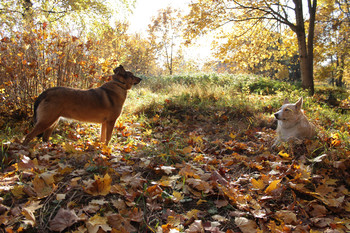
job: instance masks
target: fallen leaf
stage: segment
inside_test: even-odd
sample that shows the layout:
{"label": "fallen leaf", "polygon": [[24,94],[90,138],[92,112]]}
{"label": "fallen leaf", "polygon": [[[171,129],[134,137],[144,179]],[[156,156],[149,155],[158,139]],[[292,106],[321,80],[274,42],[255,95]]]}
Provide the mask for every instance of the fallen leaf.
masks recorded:
{"label": "fallen leaf", "polygon": [[41,208],[43,206],[39,204],[41,202],[37,201],[32,201],[34,202],[27,203],[27,205],[23,208],[22,209],[22,214],[24,215],[26,219],[25,221],[26,223],[32,225],[30,226],[34,226],[36,222],[36,219],[34,214],[36,210]]}
{"label": "fallen leaf", "polygon": [[318,163],[323,161],[328,155],[327,154],[323,154],[321,155],[316,157],[312,159],[309,159],[310,162],[314,163]]}
{"label": "fallen leaf", "polygon": [[173,192],[172,196],[173,194],[172,200],[177,203],[178,202],[182,200],[183,200],[184,197],[182,193],[175,191],[173,191]]}
{"label": "fallen leaf", "polygon": [[133,208],[129,215],[130,220],[136,222],[142,222],[144,220],[143,217],[143,211],[141,209],[137,208]]}
{"label": "fallen leaf", "polygon": [[314,203],[310,206],[314,209],[309,213],[314,217],[320,217],[324,216],[327,212],[327,210],[325,206]]}
{"label": "fallen leaf", "polygon": [[284,158],[288,158],[291,156],[289,154],[282,151],[281,151],[277,154]]}
{"label": "fallen leaf", "polygon": [[287,210],[280,210],[275,213],[278,218],[284,220],[282,221],[286,224],[290,224],[298,222],[297,221],[297,217],[295,213],[291,211]]}
{"label": "fallen leaf", "polygon": [[196,219],[197,218],[199,213],[200,213],[200,210],[195,209],[191,209],[193,210],[187,212],[186,215],[187,218],[189,219],[193,218],[192,217]]}
{"label": "fallen leaf", "polygon": [[106,217],[101,217],[101,216],[97,214],[90,218],[89,219],[86,223],[87,228],[89,233],[96,233],[98,232],[100,228],[106,232],[109,231],[113,230],[112,229],[107,222],[108,221]]}
{"label": "fallen leaf", "polygon": [[252,210],[251,212],[255,218],[265,218],[267,217],[266,210],[264,209],[260,209],[256,210]]}
{"label": "fallen leaf", "polygon": [[332,219],[328,218],[322,218],[314,217],[316,218],[311,218],[310,220],[313,224],[313,225],[317,227],[322,228],[326,227],[333,222]]}
{"label": "fallen leaf", "polygon": [[268,187],[266,188],[265,193],[269,193],[278,188],[279,185],[281,181],[281,178],[280,180],[276,180],[272,181]]}
{"label": "fallen leaf", "polygon": [[257,223],[256,225],[255,221],[248,219],[244,217],[236,217],[235,219],[235,223],[243,233],[253,233],[257,232]]}
{"label": "fallen leaf", "polygon": [[204,232],[204,227],[203,229],[202,221],[200,220],[196,220],[189,226],[188,230],[185,231],[188,233],[199,233]]}
{"label": "fallen leaf", "polygon": [[217,200],[213,202],[215,203],[217,208],[219,208],[227,206],[229,203],[227,200]]}
{"label": "fallen leaf", "polygon": [[54,182],[54,175],[57,173],[50,171],[46,171],[48,172],[45,172],[41,174],[40,175],[39,177],[43,179],[47,185],[53,184]]}
{"label": "fallen leaf", "polygon": [[174,167],[170,166],[161,166],[161,168],[167,175],[171,174],[174,170],[176,170]]}
{"label": "fallen leaf", "polygon": [[84,189],[85,192],[94,196],[102,195],[103,196],[104,196],[110,193],[112,179],[111,178],[107,173],[103,178],[97,175],[96,174],[94,178],[95,180],[88,184],[89,185],[85,188]]}
{"label": "fallen leaf", "polygon": [[192,146],[187,146],[189,147],[186,147],[182,150],[183,154],[190,154],[191,153],[193,149]]}
{"label": "fallen leaf", "polygon": [[57,194],[56,196],[56,200],[64,200],[66,196],[66,194]]}
{"label": "fallen leaf", "polygon": [[262,179],[256,180],[253,178],[251,181],[251,182],[253,186],[253,188],[260,190],[263,190],[265,187],[264,181]]}
{"label": "fallen leaf", "polygon": [[17,198],[21,198],[24,194],[25,196],[25,192],[23,190],[23,187],[24,189],[23,185],[18,185],[14,186],[11,190],[11,193]]}
{"label": "fallen leaf", "polygon": [[130,219],[126,218],[119,214],[113,214],[106,217],[108,218],[108,222],[113,229],[118,229],[119,231],[117,232],[135,232],[138,230],[130,223]]}
{"label": "fallen leaf", "polygon": [[111,200],[111,202],[115,208],[117,208],[119,211],[125,209],[126,207],[126,206],[125,202],[121,199],[120,198],[117,200]]}
{"label": "fallen leaf", "polygon": [[45,197],[50,194],[53,190],[52,186],[48,185],[44,180],[37,175],[34,179],[33,182],[33,186],[34,190],[39,198],[41,198]]}
{"label": "fallen leaf", "polygon": [[217,221],[222,222],[226,222],[228,219],[220,215],[213,215],[212,218]]}
{"label": "fallen leaf", "polygon": [[62,231],[66,228],[71,226],[78,221],[78,217],[73,210],[63,209],[65,208],[60,208],[55,217],[51,220],[49,222],[50,229],[53,231]]}
{"label": "fallen leaf", "polygon": [[189,178],[185,181],[187,182],[192,186],[198,190],[200,191],[204,191],[205,193],[209,193],[211,191],[211,187],[210,184],[200,179]]}

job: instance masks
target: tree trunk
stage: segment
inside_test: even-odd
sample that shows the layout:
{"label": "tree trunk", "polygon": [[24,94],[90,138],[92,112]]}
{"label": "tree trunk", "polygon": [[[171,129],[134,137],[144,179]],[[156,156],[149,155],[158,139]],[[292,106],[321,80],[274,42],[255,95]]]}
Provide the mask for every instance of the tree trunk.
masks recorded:
{"label": "tree trunk", "polygon": [[313,72],[314,48],[314,34],[315,28],[316,12],[317,0],[308,0],[308,8],[310,17],[309,20],[308,40],[308,59],[310,70],[310,78],[309,76],[310,82],[310,86],[309,91],[310,89],[310,95],[313,95],[314,93],[314,87]]}
{"label": "tree trunk", "polygon": [[302,0],[293,0],[295,5],[296,25],[294,29],[297,35],[300,64],[300,67],[302,83],[302,87],[309,90],[309,94],[312,95],[314,94],[313,66],[313,46],[314,28],[315,14],[313,14],[313,20],[311,13],[313,13],[316,8],[316,0],[314,2],[314,8],[310,9],[311,5],[311,0],[308,0],[310,17],[310,22],[308,38],[308,43],[306,43],[306,35],[304,22],[303,15],[303,11]]}
{"label": "tree trunk", "polygon": [[336,80],[335,82],[337,87],[343,87],[344,85],[343,79],[345,63],[345,55],[344,53],[339,56],[338,56],[336,64]]}

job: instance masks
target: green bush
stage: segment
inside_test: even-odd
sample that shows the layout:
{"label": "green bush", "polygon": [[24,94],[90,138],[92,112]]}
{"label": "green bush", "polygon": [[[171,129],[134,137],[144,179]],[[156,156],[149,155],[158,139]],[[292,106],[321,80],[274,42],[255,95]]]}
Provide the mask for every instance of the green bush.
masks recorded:
{"label": "green bush", "polygon": [[250,93],[255,93],[263,95],[267,95],[276,94],[277,92],[286,91],[292,91],[297,89],[297,87],[288,83],[277,80],[270,79],[265,77],[261,78],[259,78],[252,81],[247,84],[249,89]]}

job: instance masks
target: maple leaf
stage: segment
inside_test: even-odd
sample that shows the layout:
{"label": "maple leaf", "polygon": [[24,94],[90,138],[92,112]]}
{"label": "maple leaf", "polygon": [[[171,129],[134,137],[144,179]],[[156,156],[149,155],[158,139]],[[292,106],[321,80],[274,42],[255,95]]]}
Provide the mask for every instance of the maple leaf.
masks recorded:
{"label": "maple leaf", "polygon": [[158,181],[159,185],[167,187],[172,187],[181,176],[177,175],[173,175],[175,176],[164,176]]}
{"label": "maple leaf", "polygon": [[140,173],[135,174],[134,176],[130,175],[123,175],[125,176],[121,177],[121,181],[126,183],[128,185],[132,186],[134,188],[143,187],[143,184],[147,181],[143,178],[142,178]]}
{"label": "maple leaf", "polygon": [[130,223],[130,219],[124,217],[120,214],[113,214],[107,216],[108,220],[108,224],[114,229],[115,229],[119,230],[116,232],[135,232],[138,230]]}
{"label": "maple leaf", "polygon": [[196,209],[192,209],[192,210],[187,212],[186,215],[187,218],[190,219],[193,217],[193,218],[197,219],[198,216],[201,211]]}
{"label": "maple leaf", "polygon": [[55,217],[51,220],[49,222],[50,229],[53,231],[62,231],[66,228],[71,226],[78,221],[78,217],[73,210],[63,209],[65,208],[60,208]]}
{"label": "maple leaf", "polygon": [[85,192],[94,196],[102,195],[103,196],[104,196],[110,193],[112,179],[111,178],[107,173],[103,178],[99,176],[95,175],[94,178],[95,180],[89,183],[87,187],[85,188],[84,189]]}
{"label": "maple leaf", "polygon": [[119,194],[123,196],[126,195],[126,190],[123,186],[119,184],[114,184],[116,185],[111,186],[110,193],[115,194]]}
{"label": "maple leaf", "polygon": [[24,194],[25,196],[24,190],[23,192],[24,186],[22,185],[18,185],[14,186],[11,190],[11,193],[17,198],[21,198]]}
{"label": "maple leaf", "polygon": [[100,228],[105,232],[110,231],[113,229],[107,224],[108,219],[106,218],[108,217],[101,217],[101,216],[97,214],[90,218],[89,219],[86,223],[87,228],[89,233],[95,233],[99,232]]}
{"label": "maple leaf", "polygon": [[48,171],[40,174],[40,178],[42,178],[45,182],[48,185],[53,184],[55,180],[54,179],[54,175],[56,175],[56,172],[50,171]]}
{"label": "maple leaf", "polygon": [[160,197],[163,192],[163,189],[158,185],[155,185],[151,186],[147,188],[147,192],[149,193],[152,198]]}
{"label": "maple leaf", "polygon": [[198,190],[201,191],[205,191],[203,192],[208,193],[212,190],[210,184],[200,179],[189,178],[185,181],[187,182],[192,186]]}
{"label": "maple leaf", "polygon": [[278,188],[280,183],[282,179],[278,180],[275,180],[271,182],[269,186],[265,189],[265,193],[269,193],[277,189]]}
{"label": "maple leaf", "polygon": [[143,213],[141,209],[137,208],[133,208],[131,212],[129,212],[129,217],[131,221],[138,222],[142,222],[143,220]]}
{"label": "maple leaf", "polygon": [[183,200],[184,197],[182,193],[175,191],[173,191],[173,192],[172,196],[173,194],[172,200],[177,203],[178,202],[182,200]]}
{"label": "maple leaf", "polygon": [[111,201],[112,205],[120,211],[121,210],[125,209],[126,207],[126,206],[125,202],[121,199],[120,198],[117,200],[113,200]]}
{"label": "maple leaf", "polygon": [[186,165],[186,166],[182,168],[179,172],[179,175],[186,177],[192,177],[199,178],[194,169],[192,169],[192,167],[188,165]]}
{"label": "maple leaf", "polygon": [[53,190],[54,184],[53,187],[47,184],[44,179],[40,178],[38,175],[34,178],[33,183],[34,190],[39,198],[41,198],[45,197],[50,194]]}
{"label": "maple leaf", "polygon": [[21,159],[21,163],[20,161],[17,166],[18,166],[18,170],[22,171],[29,170],[33,169],[38,166],[38,162],[37,159],[32,160],[28,157],[27,156],[23,156]]}
{"label": "maple leaf", "polygon": [[192,146],[187,146],[189,147],[185,147],[182,151],[184,155],[185,154],[186,155],[191,153],[193,149]]}
{"label": "maple leaf", "polygon": [[253,188],[260,190],[263,190],[265,187],[264,181],[262,179],[256,180],[253,178],[251,181],[251,182],[253,186]]}
{"label": "maple leaf", "polygon": [[22,213],[26,219],[25,221],[26,223],[32,225],[30,226],[34,226],[36,222],[36,217],[35,219],[34,211],[30,210],[26,208],[23,208]]}

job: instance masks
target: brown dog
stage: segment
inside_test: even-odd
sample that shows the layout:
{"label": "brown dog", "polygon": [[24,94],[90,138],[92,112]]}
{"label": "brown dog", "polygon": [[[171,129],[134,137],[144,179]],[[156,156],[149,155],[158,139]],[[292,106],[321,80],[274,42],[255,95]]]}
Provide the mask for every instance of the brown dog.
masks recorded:
{"label": "brown dog", "polygon": [[127,91],[134,85],[139,83],[141,79],[135,76],[130,72],[125,71],[121,65],[114,69],[114,74],[111,81],[104,84],[100,87],[93,89],[83,90],[64,87],[56,87],[48,89],[41,94],[36,100],[34,106],[34,120],[35,124],[34,128],[24,139],[23,144],[26,145],[36,136],[43,133],[43,141],[48,141],[49,138],[60,117],[68,118],[76,120],[102,124],[101,133],[101,142],[109,143],[115,123],[121,113],[124,102],[127,96]]}

